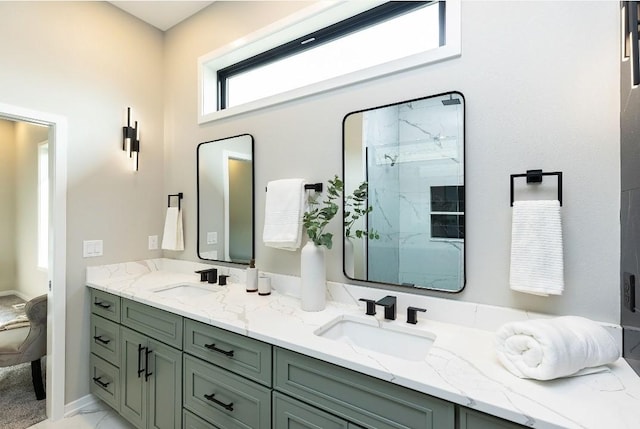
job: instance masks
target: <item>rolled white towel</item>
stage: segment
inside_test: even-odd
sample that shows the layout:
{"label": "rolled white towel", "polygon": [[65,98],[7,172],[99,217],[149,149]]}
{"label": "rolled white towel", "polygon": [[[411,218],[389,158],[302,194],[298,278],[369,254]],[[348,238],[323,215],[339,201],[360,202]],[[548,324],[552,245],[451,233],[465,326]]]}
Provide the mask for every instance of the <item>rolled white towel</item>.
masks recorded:
{"label": "rolled white towel", "polygon": [[563,316],[558,318],[510,322],[499,328],[496,334],[496,350],[498,358],[502,365],[517,377],[544,380],[549,380],[562,377],[581,375],[606,370],[606,367],[594,368],[616,361],[620,356],[620,351],[614,339],[603,327],[588,319],[575,316]]}

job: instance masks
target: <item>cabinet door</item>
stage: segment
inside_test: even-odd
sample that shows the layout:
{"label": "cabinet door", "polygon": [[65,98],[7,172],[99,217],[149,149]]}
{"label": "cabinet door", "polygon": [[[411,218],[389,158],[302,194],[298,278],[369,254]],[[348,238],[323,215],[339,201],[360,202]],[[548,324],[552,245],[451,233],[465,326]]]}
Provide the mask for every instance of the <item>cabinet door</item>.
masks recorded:
{"label": "cabinet door", "polygon": [[115,295],[95,289],[91,289],[90,295],[91,295],[91,312],[114,322],[120,322],[121,312],[120,313],[121,298]]}
{"label": "cabinet door", "polygon": [[124,417],[137,427],[141,429],[146,428],[147,398],[147,386],[145,382],[144,369],[144,361],[147,342],[147,338],[140,334],[127,328],[121,327],[120,335],[121,341],[121,363],[120,374],[121,378],[120,413]]}
{"label": "cabinet door", "polygon": [[459,417],[459,429],[515,429],[526,428],[524,426],[476,411],[467,408],[459,407],[458,411]]}
{"label": "cabinet door", "polygon": [[310,406],[280,393],[274,391],[272,400],[273,402],[272,427],[279,429],[349,429],[348,422],[316,408]]}
{"label": "cabinet door", "polygon": [[90,351],[101,358],[117,367],[120,367],[120,342],[119,335],[120,329],[118,324],[98,316],[92,313],[90,326],[91,332],[91,336]]}
{"label": "cabinet door", "polygon": [[150,374],[147,378],[149,413],[147,425],[149,429],[180,429],[182,417],[182,352],[154,340],[148,340],[148,348],[145,352],[145,362],[146,374]]}

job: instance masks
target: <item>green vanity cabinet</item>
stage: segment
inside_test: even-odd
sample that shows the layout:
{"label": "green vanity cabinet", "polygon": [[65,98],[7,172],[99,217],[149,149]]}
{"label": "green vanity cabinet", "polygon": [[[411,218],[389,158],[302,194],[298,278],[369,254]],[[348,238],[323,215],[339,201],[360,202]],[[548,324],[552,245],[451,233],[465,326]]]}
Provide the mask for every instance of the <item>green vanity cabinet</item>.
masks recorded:
{"label": "green vanity cabinet", "polygon": [[526,426],[519,425],[519,424],[503,420],[499,418],[466,408],[460,406],[458,408],[459,424],[458,429],[517,429],[526,428]]}
{"label": "green vanity cabinet", "polygon": [[384,381],[294,352],[276,347],[274,351],[274,389],[305,402],[357,425],[372,429],[453,429],[455,424],[455,408],[454,404]]}
{"label": "green vanity cabinet", "polygon": [[345,420],[337,417],[282,394],[274,391],[273,398],[272,428],[285,429],[350,429],[350,424]]}
{"label": "green vanity cabinet", "polygon": [[120,324],[120,310],[121,298],[112,294],[95,289],[91,289],[90,299],[91,297],[91,313]]}
{"label": "green vanity cabinet", "polygon": [[[184,328],[184,371],[183,384],[185,413],[190,412],[194,414],[185,414],[185,424],[197,428],[208,428],[207,423],[218,429],[242,428],[261,429],[271,428],[272,345],[196,321],[185,319]],[[204,420],[197,420],[193,415]]]}
{"label": "green vanity cabinet", "polygon": [[92,289],[90,296],[91,301],[90,330],[90,392],[116,410],[119,410],[120,398],[120,377],[119,332],[120,328],[118,324],[120,316],[120,297],[115,296],[104,292]]}
{"label": "green vanity cabinet", "polygon": [[182,352],[145,335],[128,328],[121,326],[121,355],[120,382],[121,388],[119,413],[139,429],[180,429],[182,425]]}

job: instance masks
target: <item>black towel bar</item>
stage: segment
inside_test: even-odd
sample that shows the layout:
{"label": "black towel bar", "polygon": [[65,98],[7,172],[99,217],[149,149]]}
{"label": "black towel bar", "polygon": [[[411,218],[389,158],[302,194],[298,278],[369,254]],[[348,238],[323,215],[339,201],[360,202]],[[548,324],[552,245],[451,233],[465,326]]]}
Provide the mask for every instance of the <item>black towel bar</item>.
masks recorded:
{"label": "black towel bar", "polygon": [[183,193],[181,192],[177,194],[169,194],[168,197],[168,207],[171,207],[171,197],[177,197],[178,199],[178,208],[180,211],[181,207],[181,201],[183,198]]}
{"label": "black towel bar", "polygon": [[563,186],[562,181],[562,172],[544,172],[541,170],[527,170],[527,172],[522,174],[514,174],[510,175],[510,206],[513,206],[514,200],[514,179],[520,177],[526,177],[526,184],[532,184],[541,183],[543,180],[543,176],[557,176],[558,186],[558,201],[562,207],[562,190]]}

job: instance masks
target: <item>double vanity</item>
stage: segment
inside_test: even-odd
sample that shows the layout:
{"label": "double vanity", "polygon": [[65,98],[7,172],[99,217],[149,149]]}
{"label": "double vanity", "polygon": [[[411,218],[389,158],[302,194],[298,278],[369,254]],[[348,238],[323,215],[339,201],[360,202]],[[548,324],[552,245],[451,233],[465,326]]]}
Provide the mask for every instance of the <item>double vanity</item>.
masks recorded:
{"label": "double vanity", "polygon": [[[320,312],[305,312],[300,309],[298,278],[271,274],[274,291],[269,297],[245,292],[244,270],[219,266],[230,276],[228,285],[201,283],[195,271],[212,265],[163,259],[87,268],[87,284],[91,289],[91,391],[139,428],[350,428],[472,429],[529,427],[544,428],[632,428],[637,426],[637,410],[640,405],[640,380],[622,358],[602,373],[547,382],[518,379],[499,365],[493,351],[493,332],[504,321],[538,317],[524,312],[396,292],[396,320],[385,320],[383,308],[378,305],[376,315],[366,315],[362,299],[380,301],[387,292],[358,286],[329,283],[327,308]],[[427,313],[419,312],[416,325],[406,322],[407,307],[427,308]]]}

